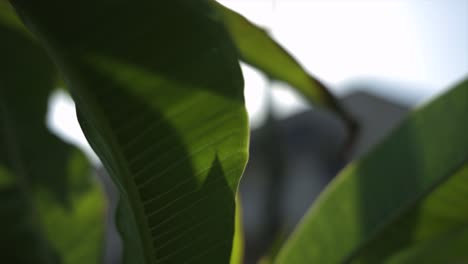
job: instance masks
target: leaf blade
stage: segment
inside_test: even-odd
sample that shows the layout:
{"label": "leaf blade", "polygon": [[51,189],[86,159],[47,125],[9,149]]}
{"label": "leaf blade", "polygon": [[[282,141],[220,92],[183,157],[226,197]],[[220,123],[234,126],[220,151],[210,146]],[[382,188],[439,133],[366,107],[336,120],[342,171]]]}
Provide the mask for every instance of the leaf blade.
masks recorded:
{"label": "leaf blade", "polygon": [[[61,141],[49,132],[45,123],[49,95],[54,87],[55,69],[44,51],[23,32],[0,23],[0,80],[0,178],[4,179],[0,182],[0,225],[2,235],[0,239],[0,261],[8,263],[83,263],[70,257],[77,253],[78,245],[72,238],[73,231],[84,230],[94,232],[87,232],[87,236],[81,236],[80,241],[84,246],[79,254],[88,263],[98,263],[102,241],[104,202],[97,184],[88,181],[91,174],[88,162],[75,148]],[[88,199],[91,191],[94,199],[84,207],[82,201]],[[61,233],[56,231],[59,226],[65,226]],[[70,230],[68,225],[73,223],[74,230]],[[94,219],[92,224],[84,220]],[[28,252],[24,253],[23,248],[27,248]]]}
{"label": "leaf blade", "polygon": [[[413,238],[415,243],[390,256],[387,263],[413,263],[417,262],[432,263],[464,263],[468,258],[468,254],[465,249],[468,238],[468,231],[466,221],[467,213],[463,211],[459,211],[468,201],[466,182],[468,181],[468,166],[465,166],[433,192],[430,196],[424,199],[419,205],[419,221],[417,229],[413,233]],[[456,202],[457,206],[446,206],[446,204]],[[446,224],[448,218],[452,225]],[[404,218],[415,217],[410,215]]]}
{"label": "leaf blade", "polygon": [[[465,136],[468,129],[468,123],[464,122],[468,108],[468,80],[458,84],[455,88],[429,104],[414,112],[385,140],[361,160],[347,167],[321,195],[318,201],[311,209],[281,252],[277,263],[300,263],[300,261],[336,263],[343,261],[371,262],[380,261],[417,240],[418,227],[427,232],[425,239],[437,235],[437,230],[426,229],[417,221],[422,221],[425,209],[416,210],[422,198],[433,194],[433,189],[449,178],[468,161],[468,141]],[[458,223],[446,218],[445,226],[450,227]],[[415,209],[412,216],[403,217],[410,209]],[[395,225],[401,215],[404,223]],[[455,210],[461,208],[454,205]]]}
{"label": "leaf blade", "polygon": [[[137,4],[130,1],[108,4],[81,1],[65,8],[72,11],[62,15],[66,25],[58,25],[51,17],[51,12],[65,7],[63,3],[48,1],[39,5],[24,1],[17,1],[13,4],[31,21],[61,67],[76,102],[80,123],[88,139],[121,191],[121,201],[118,211],[118,223],[125,242],[124,261],[128,263],[154,263],[166,261],[178,263],[185,261],[209,263],[223,263],[229,261],[234,230],[235,192],[247,158],[248,128],[242,90],[243,83],[236,54],[221,22],[217,21],[205,1],[176,1],[166,2],[142,1]],[[88,19],[79,23],[85,13]]]}

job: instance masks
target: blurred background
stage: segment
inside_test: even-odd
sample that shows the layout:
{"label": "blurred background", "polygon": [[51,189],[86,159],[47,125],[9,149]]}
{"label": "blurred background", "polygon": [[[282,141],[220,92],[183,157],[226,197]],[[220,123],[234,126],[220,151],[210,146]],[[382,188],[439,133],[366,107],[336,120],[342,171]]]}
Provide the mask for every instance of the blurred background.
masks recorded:
{"label": "blurred background", "polygon": [[[323,82],[339,99],[342,105],[354,116],[361,126],[361,131],[352,149],[343,153],[343,145],[346,139],[346,128],[335,116],[310,106],[285,84],[271,81],[249,66],[241,64],[245,80],[245,97],[251,125],[251,157],[240,187],[246,243],[245,263],[254,263],[266,254],[275,254],[275,245],[285,239],[326,184],[351,160],[363,155],[397,125],[407,111],[429,100],[457,81],[468,75],[468,0],[228,0],[218,0],[223,4],[233,9],[267,30],[281,44],[314,76]],[[48,119],[48,126],[60,136],[83,149],[99,169],[100,163],[87,143],[76,120],[73,102],[64,92],[58,92],[51,98]],[[119,245],[115,230],[109,227],[108,262],[115,263]]]}

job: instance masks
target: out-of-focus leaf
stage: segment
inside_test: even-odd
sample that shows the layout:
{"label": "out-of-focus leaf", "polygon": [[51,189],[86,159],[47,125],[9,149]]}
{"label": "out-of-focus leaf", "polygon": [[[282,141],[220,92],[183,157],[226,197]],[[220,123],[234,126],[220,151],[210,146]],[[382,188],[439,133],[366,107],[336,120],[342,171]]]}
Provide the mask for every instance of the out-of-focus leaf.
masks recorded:
{"label": "out-of-focus leaf", "polygon": [[34,185],[39,185],[50,190],[56,197],[65,202],[67,190],[66,177],[61,176],[66,169],[66,163],[71,147],[67,146],[47,130],[45,122],[49,94],[54,87],[54,81],[55,69],[44,51],[23,35],[12,29],[0,25],[0,102],[2,109],[2,125],[4,136],[0,157],[4,160],[9,159],[9,167],[17,173],[15,167],[21,168],[23,176]]}
{"label": "out-of-focus leaf", "polygon": [[25,36],[30,36],[29,33],[24,26],[16,14],[13,8],[7,0],[0,0],[0,24],[5,27],[9,27],[9,28],[25,34]]}
{"label": "out-of-focus leaf", "polygon": [[244,245],[243,224],[242,219],[242,207],[240,201],[239,194],[237,197],[236,207],[235,218],[235,228],[234,232],[233,245],[231,255],[230,264],[241,264],[243,263]]}
{"label": "out-of-focus leaf", "polygon": [[69,2],[48,0],[39,2],[16,0],[12,3],[53,54],[63,72],[76,103],[80,122],[85,134],[119,188],[121,196],[117,219],[124,243],[124,263],[227,263],[230,259],[234,233],[235,193],[247,159],[248,130],[243,95],[243,82],[235,50],[222,22],[218,20],[209,3],[203,0],[193,1],[93,1],[89,0]]}
{"label": "out-of-focus leaf", "polygon": [[[16,175],[5,167],[3,159],[0,163],[0,177],[1,181],[0,186],[0,230],[1,234],[0,241],[0,260],[5,263],[16,263],[20,264],[33,263],[59,263],[57,254],[47,241],[40,229],[41,225],[36,221],[38,217],[37,213],[33,209],[32,201],[17,179]],[[28,249],[26,253],[21,249]]]}
{"label": "out-of-focus leaf", "polygon": [[242,60],[263,72],[272,79],[288,83],[313,104],[323,107],[336,113],[347,122],[353,126],[352,120],[340,106],[337,101],[324,85],[315,78],[308,74],[304,68],[282,47],[269,36],[268,32],[247,20],[245,17],[233,11],[214,1],[212,2],[222,17],[238,49],[239,54]]}
{"label": "out-of-focus leaf", "polygon": [[[0,252],[0,262],[5,263],[25,264],[34,263],[63,263],[67,264],[100,263],[102,258],[103,234],[104,201],[101,190],[96,182],[78,182],[74,181],[71,185],[69,205],[68,209],[47,191],[41,188],[28,189],[27,183],[21,182],[17,174],[13,173],[5,167],[4,161],[0,161],[0,223],[1,227]],[[74,166],[70,163],[67,177],[80,171],[80,178],[85,180],[89,173],[89,168],[83,176],[82,170],[76,171],[76,157]],[[79,163],[87,163],[83,155],[79,155]],[[23,249],[28,249],[25,253]]]}
{"label": "out-of-focus leaf", "polygon": [[59,253],[61,259],[63,264],[101,263],[103,254],[104,220],[104,200],[103,193],[98,183],[90,177],[90,169],[87,159],[80,153],[77,152],[68,162],[68,174],[70,182],[70,188],[69,197],[72,209],[64,207],[54,199],[46,192],[40,190],[36,192],[35,199],[42,223],[44,232],[51,244]]}
{"label": "out-of-focus leaf", "polygon": [[285,236],[284,232],[278,232],[277,236],[272,242],[270,247],[266,252],[261,258],[258,263],[259,264],[267,264],[274,263],[275,260],[279,252],[284,244],[287,237]]}
{"label": "out-of-focus leaf", "polygon": [[466,247],[468,244],[468,226],[465,225],[458,228],[455,228],[435,238],[428,241],[425,241],[402,251],[389,258],[390,259],[384,263],[393,264],[404,264],[423,263],[428,264],[451,263],[468,263],[468,255],[466,252]]}
{"label": "out-of-focus leaf", "polygon": [[[378,263],[405,248],[410,248],[457,230],[468,223],[468,180],[466,167],[468,163],[468,81],[464,81],[448,92],[430,103],[410,114],[406,120],[385,140],[362,159],[349,165],[330,185],[322,194],[280,253],[277,263],[339,263],[346,262],[369,263]],[[465,248],[454,255],[466,257],[468,253]],[[451,263],[448,258],[441,263]],[[466,237],[456,239],[466,241]]]}
{"label": "out-of-focus leaf", "polygon": [[[49,173],[60,172],[60,166],[56,167],[57,171],[48,171],[43,179],[42,168],[52,164],[53,160],[47,160],[46,147],[34,139],[53,141],[55,145],[57,140],[45,131],[44,116],[47,106],[47,94],[51,84],[50,73],[53,69],[47,58],[42,51],[12,29],[0,25],[0,153],[0,220],[0,261],[7,263],[53,263],[56,258],[55,252],[48,244],[40,230],[41,226],[36,220],[38,216],[32,201],[31,184],[43,186],[50,189],[63,202],[65,186],[61,176],[55,180]],[[36,70],[29,61],[35,61],[39,64],[45,61],[44,65]],[[23,253],[19,248],[28,248],[28,254]],[[45,159],[46,165],[41,164]],[[38,91],[32,96],[34,90]]]}
{"label": "out-of-focus leaf", "polygon": [[[64,143],[50,133],[46,128],[45,119],[49,94],[54,86],[55,69],[43,50],[37,46],[23,33],[0,23],[0,209],[0,263],[84,263],[74,261],[75,256],[81,256],[88,263],[97,263],[100,257],[103,228],[103,200],[96,184],[89,183],[91,173],[87,162],[83,156],[78,157],[74,148]],[[87,234],[76,237],[79,230]],[[85,204],[88,199],[93,199],[92,204]],[[58,240],[70,242],[61,245]],[[60,226],[68,227],[58,232]]]}

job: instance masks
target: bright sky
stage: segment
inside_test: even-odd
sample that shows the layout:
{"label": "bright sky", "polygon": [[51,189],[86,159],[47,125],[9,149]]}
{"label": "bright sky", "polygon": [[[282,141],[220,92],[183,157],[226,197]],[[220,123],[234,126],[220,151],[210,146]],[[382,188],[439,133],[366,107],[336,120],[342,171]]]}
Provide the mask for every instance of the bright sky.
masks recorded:
{"label": "bright sky", "polygon": [[[407,92],[400,89],[373,91],[381,94],[412,102],[420,102],[440,92],[444,88],[468,74],[468,1],[462,0],[301,0],[219,0],[225,5],[239,12],[251,20],[269,30],[274,38],[290,51],[302,64],[309,71],[329,85],[333,92],[339,95],[347,92],[346,85],[353,81],[371,79],[389,81],[403,84]],[[263,115],[266,82],[251,69],[244,66],[246,81],[246,92],[247,106],[251,113],[253,119],[261,119]],[[277,109],[287,115],[304,107],[300,102],[284,88],[273,92],[273,99]]]}
{"label": "bright sky", "polygon": [[[274,38],[290,51],[306,69],[329,85],[333,92],[339,95],[347,93],[346,84],[358,80],[373,79],[405,84],[404,89],[387,90],[373,90],[377,93],[403,100],[408,97],[414,102],[420,102],[435,95],[454,82],[468,75],[468,0],[291,0],[220,0],[218,1],[239,12],[254,22],[268,29]],[[72,102],[65,94],[59,93],[52,100],[49,118],[49,126],[72,142],[78,144],[91,153],[77,123]],[[265,107],[267,100],[267,84],[264,77],[252,68],[242,65],[246,82],[245,95],[251,122],[254,127],[260,125],[265,115]],[[304,101],[282,84],[273,84],[271,95],[275,112],[279,117],[285,117],[307,107]]]}

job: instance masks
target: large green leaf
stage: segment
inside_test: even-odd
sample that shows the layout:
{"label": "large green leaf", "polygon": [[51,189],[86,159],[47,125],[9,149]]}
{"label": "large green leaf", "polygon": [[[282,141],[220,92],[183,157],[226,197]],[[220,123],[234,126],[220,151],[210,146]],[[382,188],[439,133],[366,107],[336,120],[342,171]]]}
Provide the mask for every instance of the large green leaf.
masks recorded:
{"label": "large green leaf", "polygon": [[[343,170],[340,174],[321,195],[283,249],[277,261],[279,263],[334,263],[349,262],[378,263],[402,250],[430,241],[466,226],[468,222],[468,178],[466,167],[468,163],[468,81],[464,81],[445,94],[410,114],[406,120],[385,140],[359,161],[353,163]],[[462,255],[466,259],[468,252],[459,246],[458,256]],[[467,241],[464,236],[460,241]]]}
{"label": "large green leaf", "polygon": [[103,230],[103,198],[96,182],[90,183],[90,170],[87,160],[72,147],[62,142],[47,130],[45,122],[49,94],[54,86],[55,70],[44,51],[32,42],[30,37],[14,27],[6,26],[0,22],[0,119],[0,263],[84,263],[97,263],[100,259]]}
{"label": "large green leaf", "polygon": [[252,23],[241,15],[233,11],[214,1],[212,2],[219,12],[225,23],[238,49],[239,54],[242,60],[265,73],[269,78],[288,83],[313,104],[323,107],[334,112],[347,122],[351,129],[354,129],[354,123],[351,118],[342,108],[334,97],[320,81],[308,74],[304,68],[282,47],[269,36],[268,32]]}
{"label": "large green leaf", "polygon": [[11,2],[52,53],[63,73],[77,105],[79,120],[87,138],[120,189],[120,202],[117,214],[118,226],[124,240],[124,263],[229,263],[234,232],[235,196],[239,179],[247,160],[248,129],[243,97],[243,82],[235,50],[223,25],[217,18],[206,1],[129,1],[95,1],[89,0],[69,2],[48,0],[40,2],[17,0]]}

